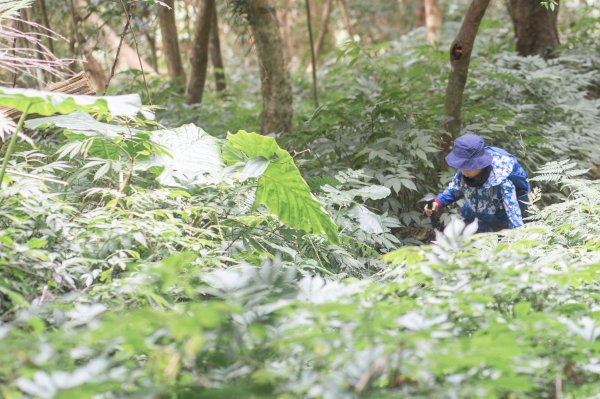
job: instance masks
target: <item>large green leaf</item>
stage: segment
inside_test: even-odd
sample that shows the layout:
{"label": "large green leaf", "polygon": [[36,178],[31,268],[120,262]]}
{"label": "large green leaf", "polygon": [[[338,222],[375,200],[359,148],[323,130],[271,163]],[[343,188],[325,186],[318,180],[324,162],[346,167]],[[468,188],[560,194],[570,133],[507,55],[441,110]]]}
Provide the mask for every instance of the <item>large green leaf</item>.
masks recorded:
{"label": "large green leaf", "polygon": [[159,183],[168,186],[190,186],[200,184],[214,184],[221,181],[223,170],[218,141],[198,127],[193,124],[188,124],[177,128],[154,131],[151,136],[151,141],[164,147],[171,155],[154,155],[151,159],[140,162],[137,166],[137,170],[145,170],[154,166],[161,166],[163,170],[159,177]]}
{"label": "large green leaf", "polygon": [[360,229],[370,234],[380,234],[384,232],[384,229],[381,221],[381,217],[372,212],[364,206],[359,204],[355,204],[349,211],[349,216],[357,220],[359,224]]}
{"label": "large green leaf", "polygon": [[42,127],[55,126],[77,133],[83,134],[87,136],[101,136],[109,139],[113,139],[128,132],[128,129],[122,126],[99,122],[87,113],[79,110],[69,114],[39,118],[26,121],[24,126],[30,129],[37,129]]}
{"label": "large green leaf", "polygon": [[312,194],[308,185],[302,177],[292,158],[288,152],[280,148],[273,138],[243,131],[240,131],[234,135],[229,134],[223,148],[223,158],[226,163],[233,164],[246,161],[260,157],[270,161],[266,169],[259,179],[254,206],[264,205],[284,223],[290,226],[310,233],[321,234],[326,234],[329,240],[335,243],[339,242],[337,227],[328,213],[323,210],[320,204]]}
{"label": "large green leaf", "polygon": [[134,116],[140,111],[147,119],[152,119],[153,115],[148,111],[143,109],[141,100],[139,95],[134,94],[111,96],[72,95],[31,89],[27,89],[0,87],[0,106],[18,109],[20,111],[25,111],[29,105],[28,113],[49,116],[57,113],[62,114],[67,114],[77,110],[88,112],[110,113],[115,116]]}

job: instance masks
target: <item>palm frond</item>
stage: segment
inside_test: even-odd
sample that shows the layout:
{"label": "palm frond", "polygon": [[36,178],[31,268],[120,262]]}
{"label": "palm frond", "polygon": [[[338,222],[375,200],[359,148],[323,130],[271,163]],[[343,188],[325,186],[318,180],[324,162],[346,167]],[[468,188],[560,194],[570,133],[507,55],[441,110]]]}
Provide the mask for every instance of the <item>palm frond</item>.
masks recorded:
{"label": "palm frond", "polygon": [[43,71],[63,79],[69,72],[68,65],[74,60],[57,58],[44,44],[43,40],[64,40],[66,39],[53,31],[37,23],[20,18],[20,11],[31,6],[33,0],[22,0],[16,1],[0,0],[0,70],[20,76],[28,76],[37,79],[36,72]]}
{"label": "palm frond", "polygon": [[19,17],[20,10],[29,7],[33,4],[34,0],[0,0],[0,22],[3,22],[4,19],[13,19]]}

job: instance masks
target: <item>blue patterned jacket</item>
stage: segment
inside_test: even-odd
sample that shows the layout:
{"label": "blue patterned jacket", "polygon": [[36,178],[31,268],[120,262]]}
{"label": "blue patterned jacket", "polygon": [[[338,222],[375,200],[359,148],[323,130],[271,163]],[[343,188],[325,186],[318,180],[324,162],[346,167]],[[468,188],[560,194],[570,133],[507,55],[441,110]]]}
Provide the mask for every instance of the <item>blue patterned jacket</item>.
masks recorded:
{"label": "blue patterned jacket", "polygon": [[492,156],[492,171],[487,181],[481,187],[470,187],[466,185],[459,170],[446,190],[437,197],[438,202],[444,207],[464,197],[464,204],[461,208],[462,216],[469,222],[476,218],[482,223],[496,228],[515,228],[523,225],[521,209],[524,208],[524,202],[528,201],[528,195],[530,188],[525,171],[519,164],[514,156],[502,149],[495,147],[484,147]]}

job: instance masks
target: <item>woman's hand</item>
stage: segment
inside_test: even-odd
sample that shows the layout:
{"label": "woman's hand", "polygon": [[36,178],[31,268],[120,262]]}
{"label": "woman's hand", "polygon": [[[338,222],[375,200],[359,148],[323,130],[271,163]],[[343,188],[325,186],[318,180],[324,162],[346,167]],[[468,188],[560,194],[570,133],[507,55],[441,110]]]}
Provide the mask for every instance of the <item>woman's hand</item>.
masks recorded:
{"label": "woman's hand", "polygon": [[437,201],[433,201],[432,206],[433,207],[429,208],[427,203],[424,208],[424,213],[427,217],[431,217],[433,213],[438,211],[439,207],[438,203]]}

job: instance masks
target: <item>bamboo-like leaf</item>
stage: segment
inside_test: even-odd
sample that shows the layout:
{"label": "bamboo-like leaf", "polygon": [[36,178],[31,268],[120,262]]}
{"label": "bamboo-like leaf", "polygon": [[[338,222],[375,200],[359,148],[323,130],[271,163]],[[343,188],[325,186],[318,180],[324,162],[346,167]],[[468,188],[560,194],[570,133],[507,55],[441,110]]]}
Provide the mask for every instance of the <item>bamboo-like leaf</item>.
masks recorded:
{"label": "bamboo-like leaf", "polygon": [[384,229],[380,217],[369,210],[369,209],[362,205],[357,204],[352,208],[350,209],[349,214],[352,218],[356,219],[359,223],[360,229],[370,234],[378,234],[383,233]]}
{"label": "bamboo-like leaf", "polygon": [[70,131],[83,134],[87,136],[101,136],[112,139],[128,132],[126,127],[104,123],[98,121],[85,112],[79,110],[68,114],[33,119],[25,122],[25,127],[29,129],[35,129],[52,126],[56,126]]}

